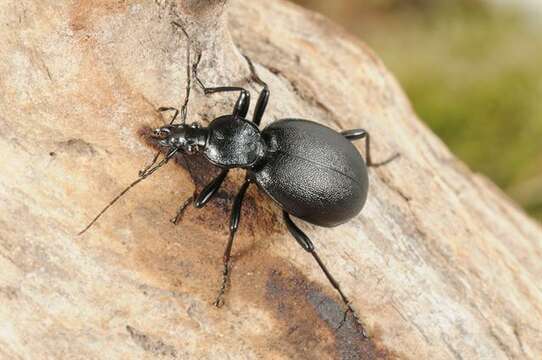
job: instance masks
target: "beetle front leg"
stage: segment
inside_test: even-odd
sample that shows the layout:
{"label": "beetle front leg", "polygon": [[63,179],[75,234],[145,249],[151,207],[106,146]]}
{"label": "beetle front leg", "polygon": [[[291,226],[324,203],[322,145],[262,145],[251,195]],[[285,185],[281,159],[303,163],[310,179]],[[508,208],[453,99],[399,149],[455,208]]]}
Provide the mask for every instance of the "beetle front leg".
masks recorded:
{"label": "beetle front leg", "polygon": [[246,89],[239,87],[228,86],[222,87],[215,87],[209,88],[205,87],[201,81],[196,77],[197,82],[198,82],[204,91],[205,94],[209,94],[223,92],[228,92],[239,91],[240,93],[233,110],[232,115],[242,117],[240,118],[245,118],[248,112],[250,104],[250,93]]}
{"label": "beetle front leg", "polygon": [[270,93],[267,87],[264,87],[260,93],[255,108],[254,107],[253,122],[257,125],[255,126],[259,126],[261,122],[264,113],[267,105]]}
{"label": "beetle front leg", "polygon": [[182,218],[189,204],[193,203],[196,208],[201,208],[205,206],[216,194],[218,190],[221,186],[227,175],[229,171],[228,169],[223,169],[221,173],[205,186],[203,190],[198,194],[195,193],[185,200],[181,205],[177,211],[176,215],[170,220],[173,224],[177,225]]}
{"label": "beetle front leg", "polygon": [[179,114],[179,110],[177,108],[171,107],[159,107],[157,110],[161,113],[169,111],[174,111],[174,113],[171,120],[169,124],[171,125],[175,121]]}
{"label": "beetle front leg", "polygon": [[207,185],[205,187],[194,200],[194,206],[197,208],[202,208],[216,193],[222,184],[230,169],[223,169],[220,174]]}
{"label": "beetle front leg", "polygon": [[239,91],[240,93],[235,105],[234,104],[234,109],[232,114],[245,118],[248,112],[250,105],[250,93],[245,89],[241,87],[232,86],[210,87],[206,87],[198,76],[197,73],[197,68],[199,64],[201,57],[200,53],[196,62],[193,67],[193,76],[198,84],[202,89],[206,95],[215,93],[226,92],[234,92]]}
{"label": "beetle front leg", "polygon": [[243,55],[250,69],[252,77],[255,81],[263,87],[262,91],[260,92],[254,111],[253,117],[253,121],[258,127],[260,124],[267,105],[270,94],[267,84],[261,79],[255,69],[254,65],[249,57],[245,55]]}

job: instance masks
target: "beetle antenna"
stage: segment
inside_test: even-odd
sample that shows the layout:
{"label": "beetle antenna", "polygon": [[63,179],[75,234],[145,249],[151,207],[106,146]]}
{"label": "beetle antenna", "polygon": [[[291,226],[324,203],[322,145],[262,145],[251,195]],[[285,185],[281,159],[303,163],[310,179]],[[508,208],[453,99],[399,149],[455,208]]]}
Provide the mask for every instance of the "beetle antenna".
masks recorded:
{"label": "beetle antenna", "polygon": [[180,28],[186,37],[188,42],[187,44],[186,53],[187,62],[186,71],[187,82],[186,85],[185,99],[183,104],[181,108],[181,123],[186,124],[188,102],[189,100],[191,88],[192,79],[191,62],[191,50],[192,42],[190,37],[184,27],[180,23],[173,21],[172,24]]}
{"label": "beetle antenna", "polygon": [[[186,74],[187,80],[185,94],[185,98],[182,106],[180,111],[181,119],[181,125],[186,123],[188,103],[189,101],[192,83],[191,58],[191,48],[192,44],[189,36],[184,27],[179,23],[173,21],[172,24],[180,28],[186,37],[188,41],[186,49],[186,59],[187,57]],[[145,166],[143,170],[140,170],[139,174],[141,176],[146,172],[153,166],[155,165],[158,160],[160,153],[158,150],[149,165]],[[176,119],[179,112],[177,109],[169,107],[161,107],[157,110],[161,112],[167,111],[174,110],[175,112],[172,118],[169,123],[169,125],[172,125]]]}
{"label": "beetle antenna", "polygon": [[151,175],[161,167],[164,165],[177,153],[178,149],[173,149],[157,164],[146,171],[140,174],[139,178],[133,182],[122,191],[101,210],[95,217],[83,230],[78,233],[78,235],[82,235],[84,233],[92,226],[96,223],[99,218],[125,194],[139,183]]}

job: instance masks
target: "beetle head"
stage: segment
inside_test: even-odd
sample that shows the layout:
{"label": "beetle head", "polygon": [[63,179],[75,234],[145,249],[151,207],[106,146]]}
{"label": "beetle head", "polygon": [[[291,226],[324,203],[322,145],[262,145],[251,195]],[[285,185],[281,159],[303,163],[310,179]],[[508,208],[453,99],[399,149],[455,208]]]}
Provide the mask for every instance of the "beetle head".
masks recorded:
{"label": "beetle head", "polygon": [[205,146],[207,138],[207,129],[202,127],[197,123],[193,123],[189,125],[185,124],[172,124],[163,126],[155,129],[151,135],[155,139],[157,139],[160,146],[172,148],[176,148],[188,154],[192,154],[198,151]]}

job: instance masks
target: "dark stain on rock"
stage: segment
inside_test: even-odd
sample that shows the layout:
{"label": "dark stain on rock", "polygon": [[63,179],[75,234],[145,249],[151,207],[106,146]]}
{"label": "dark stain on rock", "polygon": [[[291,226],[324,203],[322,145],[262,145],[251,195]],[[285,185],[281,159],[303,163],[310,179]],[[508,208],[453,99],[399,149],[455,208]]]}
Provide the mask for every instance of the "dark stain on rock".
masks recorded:
{"label": "dark stain on rock", "polygon": [[156,356],[162,356],[173,358],[177,358],[177,352],[174,346],[166,344],[161,340],[159,339],[152,338],[148,335],[143,333],[128,325],[127,324],[126,329],[130,335],[133,341],[145,351],[150,353]]}
{"label": "dark stain on rock", "polygon": [[326,328],[327,332],[333,340],[333,358],[344,360],[367,359],[389,359],[394,357],[385,350],[380,349],[373,339],[364,338],[350,315],[342,326],[338,327],[344,315],[344,306],[336,300],[323,292],[318,285],[309,281],[296,269],[289,267],[289,275],[278,270],[271,270],[266,285],[266,298],[273,307],[278,318],[289,328],[286,334],[289,338],[296,335],[299,354],[295,357],[311,359],[318,358],[317,354],[307,353],[307,348],[314,348],[314,341],[319,342],[323,340],[316,329],[320,326]]}
{"label": "dark stain on rock", "polygon": [[72,5],[70,13],[69,26],[73,32],[83,31],[91,26],[94,21],[106,16],[112,16],[117,13],[124,13],[129,5],[127,1],[92,0],[91,0],[77,0]]}
{"label": "dark stain on rock", "polygon": [[82,139],[71,138],[65,141],[57,142],[56,144],[58,148],[57,152],[51,152],[50,155],[53,156],[58,152],[65,152],[82,156],[94,156],[97,152],[93,145],[89,143]]}
{"label": "dark stain on rock", "polygon": [[17,288],[10,286],[6,286],[4,287],[0,287],[0,296],[4,297],[9,300],[16,300],[19,296],[19,291]]}

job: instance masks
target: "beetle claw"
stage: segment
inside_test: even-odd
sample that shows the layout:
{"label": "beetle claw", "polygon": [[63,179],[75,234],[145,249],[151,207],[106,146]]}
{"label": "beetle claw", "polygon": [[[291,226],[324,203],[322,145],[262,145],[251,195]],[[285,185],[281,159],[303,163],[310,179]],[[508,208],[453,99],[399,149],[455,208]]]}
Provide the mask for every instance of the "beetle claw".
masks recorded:
{"label": "beetle claw", "polygon": [[213,303],[214,306],[218,308],[220,308],[224,305],[224,301],[222,297],[222,296],[219,295]]}
{"label": "beetle claw", "polygon": [[351,314],[353,318],[353,322],[358,330],[359,330],[364,339],[368,339],[369,337],[361,321],[356,313],[349,303],[346,304],[347,308],[344,312],[343,318],[340,322],[338,326],[336,327],[336,331],[338,331],[346,322],[348,317],[348,313],[352,313]]}

